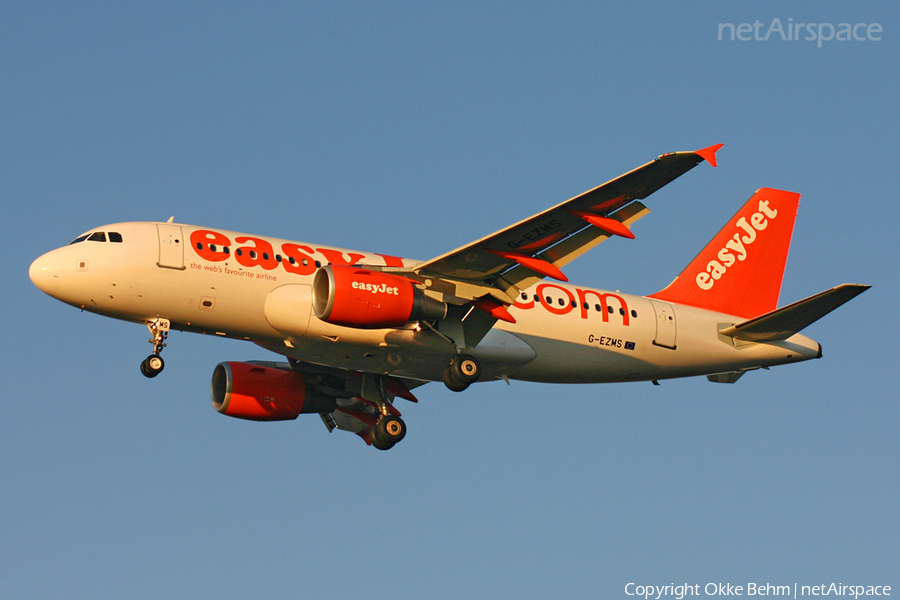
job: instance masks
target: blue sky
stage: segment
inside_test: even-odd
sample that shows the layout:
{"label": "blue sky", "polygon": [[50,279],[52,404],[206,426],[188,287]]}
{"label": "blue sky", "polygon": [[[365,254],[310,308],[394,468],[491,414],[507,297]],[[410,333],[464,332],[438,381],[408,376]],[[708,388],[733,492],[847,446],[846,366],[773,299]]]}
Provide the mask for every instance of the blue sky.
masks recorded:
{"label": "blue sky", "polygon": [[[625,598],[624,584],[733,583],[891,585],[900,591],[900,441],[896,385],[897,205],[895,198],[900,10],[891,2],[727,3],[404,3],[70,3],[7,2],[0,5],[0,187],[6,245],[0,450],[0,598]],[[32,259],[101,223],[176,217],[177,221],[425,259],[492,232],[666,153],[724,142],[717,169],[701,166],[648,199],[652,213],[635,226],[636,239],[606,243],[566,268],[573,282],[646,294],[664,287],[759,186],[803,193],[781,299],[783,305],[844,282],[872,284],[873,289],[804,332],[824,344],[824,359],[747,375],[734,385],[711,384],[702,378],[647,384],[584,386],[490,383],[457,395],[436,384],[418,390],[419,405],[401,406],[410,434],[392,452],[376,452],[351,435],[327,432],[316,416],[271,425],[220,417],[210,406],[207,383],[217,362],[274,357],[251,344],[173,333],[162,377],[146,381],[137,367],[149,350],[145,328],[82,313],[45,296],[27,280]],[[880,41],[717,41],[719,23],[769,23],[880,23]]]}

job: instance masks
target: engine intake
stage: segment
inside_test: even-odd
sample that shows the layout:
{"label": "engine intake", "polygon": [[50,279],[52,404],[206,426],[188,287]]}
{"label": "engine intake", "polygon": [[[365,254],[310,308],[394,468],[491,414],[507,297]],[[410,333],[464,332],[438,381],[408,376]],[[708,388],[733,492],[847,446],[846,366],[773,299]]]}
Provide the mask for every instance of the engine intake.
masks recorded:
{"label": "engine intake", "polygon": [[313,283],[313,310],[318,318],[329,323],[356,328],[371,329],[400,327],[412,321],[442,319],[447,315],[447,304],[427,296],[408,279],[398,276],[357,267],[338,265],[327,265],[317,270]]}
{"label": "engine intake", "polygon": [[336,407],[336,399],[308,387],[303,376],[295,372],[243,362],[224,362],[217,365],[212,376],[211,393],[213,406],[220,413],[237,418],[259,421],[293,420],[301,413],[333,412]]}

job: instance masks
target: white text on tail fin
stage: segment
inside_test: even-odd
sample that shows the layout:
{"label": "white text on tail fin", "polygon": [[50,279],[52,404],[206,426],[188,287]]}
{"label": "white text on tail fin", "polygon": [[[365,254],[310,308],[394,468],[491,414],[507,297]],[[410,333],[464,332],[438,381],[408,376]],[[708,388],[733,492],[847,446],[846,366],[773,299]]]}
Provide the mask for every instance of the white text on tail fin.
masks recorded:
{"label": "white text on tail fin", "polygon": [[649,297],[675,303],[688,305],[747,318],[752,318],[774,310],[777,304],[795,220],[800,194],[768,188],[760,188],[727,224],[668,287]]}

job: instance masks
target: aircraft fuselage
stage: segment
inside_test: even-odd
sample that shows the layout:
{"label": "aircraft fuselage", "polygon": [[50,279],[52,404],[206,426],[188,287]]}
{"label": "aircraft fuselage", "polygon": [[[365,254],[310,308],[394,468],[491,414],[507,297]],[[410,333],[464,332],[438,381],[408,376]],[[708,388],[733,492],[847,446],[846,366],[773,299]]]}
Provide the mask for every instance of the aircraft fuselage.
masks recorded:
{"label": "aircraft fuselage", "polygon": [[[328,323],[312,315],[310,290],[316,269],[326,264],[407,267],[417,264],[414,260],[175,223],[129,222],[92,229],[88,238],[54,250],[33,261],[29,275],[40,289],[59,300],[94,313],[138,323],[167,319],[172,329],[248,340],[297,360],[349,370],[436,381],[457,349],[438,331],[415,322],[396,329],[361,329]],[[783,341],[763,343],[740,342],[718,331],[746,319],[725,314],[633,295],[545,280],[524,290],[509,310],[516,323],[499,321],[478,344],[466,350],[481,361],[485,380],[501,378],[560,383],[591,383],[646,380],[735,372],[820,357],[820,345],[799,333]]]}

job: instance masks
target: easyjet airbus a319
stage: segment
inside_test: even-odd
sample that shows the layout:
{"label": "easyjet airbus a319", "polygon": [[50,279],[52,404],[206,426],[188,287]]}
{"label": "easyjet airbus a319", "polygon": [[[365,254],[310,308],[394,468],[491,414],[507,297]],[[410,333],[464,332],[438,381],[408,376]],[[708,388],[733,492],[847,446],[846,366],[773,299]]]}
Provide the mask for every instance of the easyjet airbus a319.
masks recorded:
{"label": "easyjet airbus a319", "polygon": [[227,416],[260,421],[290,420],[304,413],[318,413],[329,430],[350,430],[378,449],[390,449],[407,431],[394,402],[397,397],[414,402],[413,388],[437,380],[458,393],[474,382],[511,379],[553,383],[590,383],[644,381],[703,375],[715,382],[732,383],[747,371],[822,357],[821,346],[798,332],[869,287],[845,284],[778,309],[777,304],[800,194],[760,188],[675,280],[656,295],[638,296],[570,284],[560,268],[612,237],[633,238],[631,226],[649,211],[640,201],[705,160],[714,166],[721,144],[693,152],[670,153],[598,187],[493,234],[425,262],[170,222],[127,222],[97,227],[32,262],[29,274],[36,287],[60,301],[91,312],[148,326],[154,351],[140,365],[144,376],[155,377],[163,370],[162,352],[170,329],[248,340],[287,358],[277,362],[222,362],[214,368],[211,387],[213,407]]}

